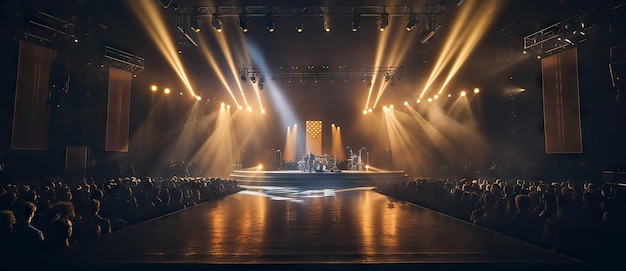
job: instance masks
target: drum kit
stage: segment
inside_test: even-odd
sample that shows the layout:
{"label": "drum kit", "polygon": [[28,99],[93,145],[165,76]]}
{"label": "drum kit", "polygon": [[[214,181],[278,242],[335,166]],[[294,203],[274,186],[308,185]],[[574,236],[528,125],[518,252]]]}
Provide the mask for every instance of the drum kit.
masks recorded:
{"label": "drum kit", "polygon": [[303,155],[298,163],[298,167],[300,171],[305,172],[313,171],[318,172],[324,172],[329,171],[333,172],[338,170],[336,157],[325,154],[324,155],[314,156],[314,158],[311,169],[309,169],[308,155]]}

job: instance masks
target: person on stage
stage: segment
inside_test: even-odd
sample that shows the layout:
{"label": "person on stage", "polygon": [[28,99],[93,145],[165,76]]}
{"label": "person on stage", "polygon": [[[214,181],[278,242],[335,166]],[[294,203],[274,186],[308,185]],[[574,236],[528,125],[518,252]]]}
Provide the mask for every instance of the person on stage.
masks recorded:
{"label": "person on stage", "polygon": [[307,156],[307,158],[308,172],[311,173],[312,171],[313,170],[315,157],[311,150],[310,150]]}

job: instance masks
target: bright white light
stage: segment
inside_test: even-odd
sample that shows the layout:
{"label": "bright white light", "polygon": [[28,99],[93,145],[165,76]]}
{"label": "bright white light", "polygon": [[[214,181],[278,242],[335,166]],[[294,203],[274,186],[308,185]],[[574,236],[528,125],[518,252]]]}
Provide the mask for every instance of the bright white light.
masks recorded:
{"label": "bright white light", "polygon": [[243,106],[239,105],[237,108],[240,110],[244,109],[243,108]]}
{"label": "bright white light", "polygon": [[404,105],[407,106],[409,105],[408,101],[404,101]]}
{"label": "bright white light", "polygon": [[462,96],[466,96],[466,92],[465,91],[461,91],[460,95]]}
{"label": "bright white light", "polygon": [[452,96],[452,94],[448,94],[448,98],[451,98]]}
{"label": "bright white light", "polygon": [[479,93],[480,91],[480,89],[479,88],[475,88],[474,91],[474,93]]}
{"label": "bright white light", "polygon": [[421,101],[421,99],[419,99],[418,98],[417,103],[420,103]]}
{"label": "bright white light", "polygon": [[369,110],[368,108],[368,113],[371,113],[372,111],[371,107]]}
{"label": "bright white light", "polygon": [[434,100],[431,98],[429,98],[426,100],[430,103]]}
{"label": "bright white light", "polygon": [[168,88],[165,88],[164,91],[165,94],[170,94],[171,92],[172,91]]}
{"label": "bright white light", "polygon": [[393,109],[394,107],[394,105],[390,105],[390,109]]}
{"label": "bright white light", "polygon": [[249,106],[247,106],[247,111],[250,112],[252,111],[252,108]]}
{"label": "bright white light", "polygon": [[201,97],[200,96],[196,96],[196,100],[199,101],[201,100]]}
{"label": "bright white light", "polygon": [[152,85],[151,88],[152,91],[157,91],[158,89],[159,88],[155,85]]}
{"label": "bright white light", "polygon": [[262,170],[263,169],[263,165],[259,164],[257,167],[257,170]]}
{"label": "bright white light", "polygon": [[368,113],[367,110],[364,109],[363,112],[364,116],[365,115]]}
{"label": "bright white light", "polygon": [[226,108],[228,110],[230,110],[231,106],[229,105],[227,105]]}
{"label": "bright white light", "polygon": [[439,95],[434,95],[434,99],[438,99],[439,97]]}

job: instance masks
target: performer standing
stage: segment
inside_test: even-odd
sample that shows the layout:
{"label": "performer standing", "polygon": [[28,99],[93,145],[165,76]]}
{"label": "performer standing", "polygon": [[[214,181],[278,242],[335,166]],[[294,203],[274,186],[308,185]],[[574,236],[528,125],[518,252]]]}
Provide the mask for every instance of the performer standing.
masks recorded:
{"label": "performer standing", "polygon": [[315,157],[311,150],[310,150],[307,156],[307,158],[308,172],[311,173],[312,171],[313,170]]}

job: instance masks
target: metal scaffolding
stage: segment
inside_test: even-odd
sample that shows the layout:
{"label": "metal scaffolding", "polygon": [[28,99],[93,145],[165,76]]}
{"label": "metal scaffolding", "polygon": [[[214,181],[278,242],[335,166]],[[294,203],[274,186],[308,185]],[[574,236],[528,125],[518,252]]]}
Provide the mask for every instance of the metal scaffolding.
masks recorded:
{"label": "metal scaffolding", "polygon": [[588,40],[588,30],[592,27],[589,25],[585,25],[578,14],[562,21],[558,22],[529,35],[524,38],[524,49],[525,53],[533,54],[539,57],[549,56],[576,46]]}

